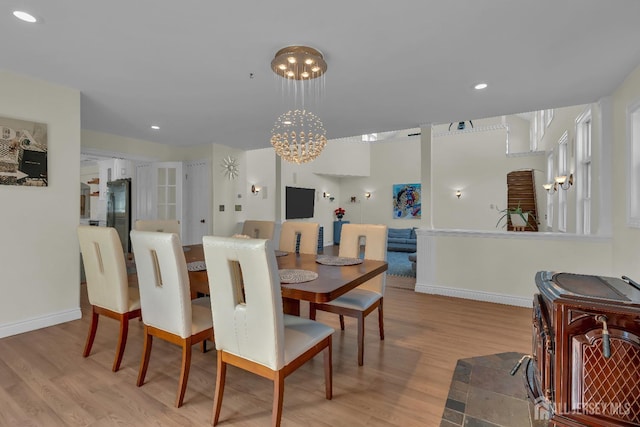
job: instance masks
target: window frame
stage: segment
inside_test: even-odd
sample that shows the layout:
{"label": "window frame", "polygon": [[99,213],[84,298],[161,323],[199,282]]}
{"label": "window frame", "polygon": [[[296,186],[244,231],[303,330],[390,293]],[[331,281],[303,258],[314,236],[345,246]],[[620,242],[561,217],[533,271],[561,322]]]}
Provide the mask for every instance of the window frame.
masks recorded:
{"label": "window frame", "polygon": [[592,178],[593,164],[592,160],[593,140],[593,120],[591,107],[589,107],[576,118],[576,154],[577,174],[576,178],[577,182],[577,206],[576,219],[577,223],[576,231],[580,234],[591,234],[592,196],[592,191],[593,185]]}
{"label": "window frame", "polygon": [[[557,164],[558,172],[557,176],[569,176],[568,169],[568,133],[566,130],[558,141],[558,160]],[[563,190],[559,184],[558,186],[558,231],[562,232],[566,232],[567,226],[567,190]]]}
{"label": "window frame", "polygon": [[628,105],[626,113],[627,129],[627,182],[629,183],[626,188],[627,216],[627,226],[631,228],[640,228],[640,98],[634,102]]}

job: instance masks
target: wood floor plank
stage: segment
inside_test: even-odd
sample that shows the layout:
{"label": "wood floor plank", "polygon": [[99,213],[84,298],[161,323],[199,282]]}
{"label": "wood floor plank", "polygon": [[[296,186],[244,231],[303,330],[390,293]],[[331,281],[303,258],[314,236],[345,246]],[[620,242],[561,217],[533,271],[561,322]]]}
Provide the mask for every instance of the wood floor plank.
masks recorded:
{"label": "wood floor plank", "polygon": [[[415,293],[408,289],[407,279],[388,275],[385,299],[385,341],[379,340],[376,314],[369,315],[365,322],[365,366],[357,366],[356,322],[347,317],[345,331],[340,331],[338,316],[323,312],[318,312],[318,320],[336,328],[333,341],[334,397],[330,402],[324,398],[324,378],[322,357],[313,359],[286,379],[282,426],[439,426],[454,368],[458,359],[511,351],[529,353],[531,343],[531,309]],[[142,349],[142,323],[131,321],[128,341],[120,372],[111,372],[119,323],[101,318],[93,350],[88,359],[81,356],[89,324],[89,305],[82,285],[83,319],[0,340],[0,425],[67,426],[160,425],[165,426],[210,425],[215,381],[216,351],[202,352],[194,346],[191,371],[183,408],[173,407],[177,390],[181,353],[177,347],[155,339],[145,385],[135,386]],[[264,426],[270,423],[273,392],[271,381],[229,366],[220,422],[221,426]],[[308,315],[308,305],[302,304],[302,315]],[[392,286],[397,279],[402,279],[401,286]]]}

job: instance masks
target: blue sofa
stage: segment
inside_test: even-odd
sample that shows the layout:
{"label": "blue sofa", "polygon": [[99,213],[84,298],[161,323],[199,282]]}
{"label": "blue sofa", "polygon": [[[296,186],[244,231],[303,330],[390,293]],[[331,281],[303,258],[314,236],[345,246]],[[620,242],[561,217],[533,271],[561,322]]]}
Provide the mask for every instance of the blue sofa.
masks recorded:
{"label": "blue sofa", "polygon": [[388,251],[411,252],[417,252],[417,237],[415,232],[415,228],[388,228],[388,234],[387,249]]}

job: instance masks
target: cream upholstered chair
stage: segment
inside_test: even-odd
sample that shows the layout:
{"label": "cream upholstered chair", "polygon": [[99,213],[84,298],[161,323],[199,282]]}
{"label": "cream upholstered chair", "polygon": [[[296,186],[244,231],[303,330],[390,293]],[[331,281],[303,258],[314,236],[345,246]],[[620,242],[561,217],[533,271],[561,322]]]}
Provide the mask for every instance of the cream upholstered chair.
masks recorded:
{"label": "cream upholstered chair", "polygon": [[[215,341],[217,352],[217,377],[214,399],[213,426],[218,422],[224,390],[226,369],[228,363],[274,381],[274,392],[272,425],[280,426],[284,388],[284,378],[320,352],[324,351],[325,394],[327,399],[332,399],[332,363],[331,358],[333,329],[323,324],[302,318],[283,314],[279,272],[271,240],[259,239],[240,239],[207,236],[203,238],[205,258],[208,268],[212,310],[216,330]],[[242,294],[240,279],[244,285],[244,298]]]}
{"label": "cream upholstered chair", "polygon": [[150,231],[170,233],[176,233],[180,237],[180,222],[177,220],[137,220],[134,225],[134,229],[140,231]]}
{"label": "cream upholstered chair", "polygon": [[252,238],[269,239],[273,239],[275,227],[275,222],[273,221],[245,220],[243,225],[242,234],[249,236]]}
{"label": "cream upholstered chair", "polygon": [[[319,233],[319,223],[287,221],[282,224],[279,243],[279,249],[283,251],[307,254],[317,254],[318,239]],[[297,248],[298,235],[300,236],[299,243],[299,247]]]}
{"label": "cream upholstered chair", "polygon": [[[364,318],[375,309],[378,308],[379,327],[380,340],[384,340],[383,308],[383,299],[385,288],[386,272],[371,279],[354,289],[328,303],[310,303],[310,318],[315,320],[316,310],[321,310],[339,314],[341,330],[344,330],[344,316],[357,317],[358,365],[363,366],[364,340]],[[355,224],[343,224],[339,252],[340,257],[358,257],[360,253],[361,236],[365,238],[365,247],[364,258],[372,260],[386,260],[387,238],[387,227],[383,225]]]}
{"label": "cream upholstered chair", "polygon": [[122,246],[117,231],[110,227],[79,226],[77,230],[86,277],[86,283],[89,302],[92,306],[92,319],[83,354],[85,358],[90,354],[96,333],[100,314],[120,321],[120,330],[112,372],[118,371],[121,363],[127,340],[129,319],[140,317],[141,313],[138,289],[134,287],[129,287],[125,259]]}
{"label": "cream upholstered chair", "polygon": [[135,231],[130,234],[137,267],[144,327],[144,348],[137,381],[137,386],[143,385],[149,363],[153,336],[157,337],[182,347],[182,365],[175,407],[181,407],[187,384],[190,367],[192,346],[207,339],[213,339],[213,328],[210,304],[207,297],[196,300],[190,300],[189,276],[183,250],[178,236],[174,233]]}

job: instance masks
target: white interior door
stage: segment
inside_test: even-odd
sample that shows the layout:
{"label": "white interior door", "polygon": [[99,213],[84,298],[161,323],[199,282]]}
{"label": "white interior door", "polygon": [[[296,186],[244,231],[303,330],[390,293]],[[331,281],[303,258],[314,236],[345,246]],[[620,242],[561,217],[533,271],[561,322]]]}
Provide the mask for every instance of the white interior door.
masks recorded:
{"label": "white interior door", "polygon": [[185,198],[183,213],[184,222],[183,231],[183,244],[195,244],[202,243],[202,237],[211,234],[211,220],[212,216],[211,205],[212,184],[211,179],[211,169],[209,161],[205,160],[189,162],[185,164],[184,186]]}
{"label": "white interior door", "polygon": [[[174,219],[180,221],[181,229],[183,225],[182,210],[182,188],[183,184],[182,179],[182,162],[163,162],[154,164],[156,183],[156,196],[155,203],[157,218],[161,220],[168,219]],[[185,231],[182,228],[181,235]]]}
{"label": "white interior door", "polygon": [[181,236],[183,236],[185,229],[183,221],[183,166],[181,162],[160,162],[156,163],[138,162],[136,166],[135,190],[133,194],[136,207],[134,213],[133,220],[146,219],[177,219],[181,225]]}
{"label": "white interior door", "polygon": [[133,225],[135,225],[135,221],[141,219],[152,219],[156,218],[154,195],[155,183],[154,174],[154,170],[151,163],[147,162],[140,162],[136,164],[135,184],[132,195],[134,200],[132,214]]}

